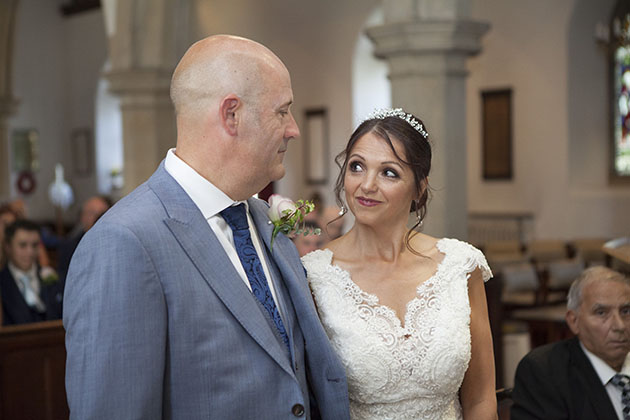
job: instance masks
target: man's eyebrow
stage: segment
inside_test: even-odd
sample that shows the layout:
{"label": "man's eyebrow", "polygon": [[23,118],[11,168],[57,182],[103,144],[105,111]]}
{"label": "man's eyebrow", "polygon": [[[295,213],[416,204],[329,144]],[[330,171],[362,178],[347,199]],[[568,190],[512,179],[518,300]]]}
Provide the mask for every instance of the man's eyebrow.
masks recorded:
{"label": "man's eyebrow", "polygon": [[291,106],[293,103],[293,99],[290,100],[280,105],[278,108],[279,109],[287,107],[287,108]]}

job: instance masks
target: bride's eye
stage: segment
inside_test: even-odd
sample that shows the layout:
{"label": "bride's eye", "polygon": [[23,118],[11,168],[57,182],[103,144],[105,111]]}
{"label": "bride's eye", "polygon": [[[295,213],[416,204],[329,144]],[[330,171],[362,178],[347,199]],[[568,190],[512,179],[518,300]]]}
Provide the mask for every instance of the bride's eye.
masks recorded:
{"label": "bride's eye", "polygon": [[399,176],[397,172],[395,170],[387,168],[387,169],[384,170],[383,173],[387,178],[398,178]]}
{"label": "bride's eye", "polygon": [[354,162],[350,162],[348,166],[351,172],[357,172],[362,171],[363,168],[359,162],[353,161]]}

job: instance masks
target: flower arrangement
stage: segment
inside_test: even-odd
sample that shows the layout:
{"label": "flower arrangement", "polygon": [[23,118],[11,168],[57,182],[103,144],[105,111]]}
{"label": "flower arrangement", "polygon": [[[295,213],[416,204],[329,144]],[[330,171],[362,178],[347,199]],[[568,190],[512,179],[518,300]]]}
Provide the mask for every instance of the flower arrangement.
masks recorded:
{"label": "flower arrangement", "polygon": [[315,205],[310,200],[299,200],[295,203],[290,199],[277,194],[272,194],[269,199],[269,203],[270,207],[268,211],[269,223],[275,225],[272,234],[271,247],[273,250],[273,242],[278,233],[283,233],[286,235],[302,235],[306,236],[310,234],[320,235],[321,229],[310,229],[304,226],[304,217],[315,209]]}

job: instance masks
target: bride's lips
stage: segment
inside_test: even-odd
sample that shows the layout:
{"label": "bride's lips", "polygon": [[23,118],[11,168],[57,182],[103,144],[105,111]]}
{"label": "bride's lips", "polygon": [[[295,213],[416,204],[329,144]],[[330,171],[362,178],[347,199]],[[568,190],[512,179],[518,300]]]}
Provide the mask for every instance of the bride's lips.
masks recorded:
{"label": "bride's lips", "polygon": [[380,201],[371,199],[364,197],[357,197],[356,199],[359,204],[363,206],[369,207],[373,207],[381,203]]}

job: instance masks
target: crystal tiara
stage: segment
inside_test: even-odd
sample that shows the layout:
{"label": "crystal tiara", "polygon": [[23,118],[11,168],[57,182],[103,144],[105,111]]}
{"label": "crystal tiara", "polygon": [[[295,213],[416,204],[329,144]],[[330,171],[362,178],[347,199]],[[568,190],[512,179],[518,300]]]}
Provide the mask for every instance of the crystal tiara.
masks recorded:
{"label": "crystal tiara", "polygon": [[410,125],[423,136],[424,140],[428,138],[428,133],[425,129],[423,125],[419,122],[410,114],[404,112],[402,108],[386,108],[382,109],[376,110],[369,114],[363,122],[373,119],[383,119],[389,117],[397,117],[405,121]]}

